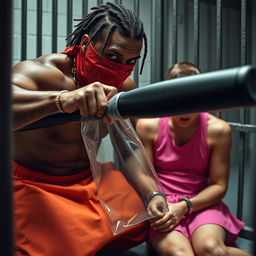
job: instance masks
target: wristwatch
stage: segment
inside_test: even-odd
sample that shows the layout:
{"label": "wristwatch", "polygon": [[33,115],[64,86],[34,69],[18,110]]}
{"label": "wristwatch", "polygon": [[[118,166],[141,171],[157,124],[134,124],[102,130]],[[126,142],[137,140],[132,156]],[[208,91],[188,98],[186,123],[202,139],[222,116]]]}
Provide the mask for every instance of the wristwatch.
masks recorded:
{"label": "wristwatch", "polygon": [[164,193],[157,191],[150,193],[145,200],[145,202],[146,206],[147,206],[153,197],[158,196],[162,196],[165,200],[166,198],[166,197]]}
{"label": "wristwatch", "polygon": [[180,202],[181,201],[185,201],[187,205],[187,210],[188,208],[186,215],[189,215],[191,212],[193,208],[192,202],[191,202],[189,198],[185,197],[186,198],[182,198],[178,201]]}

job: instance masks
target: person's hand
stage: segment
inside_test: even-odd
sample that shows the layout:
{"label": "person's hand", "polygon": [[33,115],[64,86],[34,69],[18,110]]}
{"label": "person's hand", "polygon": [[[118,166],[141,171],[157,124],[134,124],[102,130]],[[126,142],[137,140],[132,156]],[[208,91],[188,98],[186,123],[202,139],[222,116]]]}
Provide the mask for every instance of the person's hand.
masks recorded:
{"label": "person's hand", "polygon": [[168,232],[172,230],[180,221],[186,212],[187,211],[186,206],[186,204],[184,208],[184,204],[181,202],[177,202],[179,203],[168,204],[169,211],[168,211],[160,218],[155,218],[150,220],[151,224],[151,228],[152,227],[160,232]]}
{"label": "person's hand", "polygon": [[108,105],[109,99],[113,97],[117,93],[117,89],[112,86],[108,86],[98,82],[93,83],[83,87],[76,90],[61,94],[59,100],[62,108],[64,112],[68,113],[72,113],[77,110],[81,111],[80,112],[81,116],[86,117],[93,115],[95,115],[99,117],[103,117],[103,121],[109,123],[110,119],[106,116],[104,116],[105,111]]}
{"label": "person's hand", "polygon": [[159,195],[152,197],[152,199],[148,202],[147,209],[150,216],[155,216],[153,217],[159,218],[163,217],[165,212],[168,211],[168,206],[166,202],[166,200],[163,196]]}

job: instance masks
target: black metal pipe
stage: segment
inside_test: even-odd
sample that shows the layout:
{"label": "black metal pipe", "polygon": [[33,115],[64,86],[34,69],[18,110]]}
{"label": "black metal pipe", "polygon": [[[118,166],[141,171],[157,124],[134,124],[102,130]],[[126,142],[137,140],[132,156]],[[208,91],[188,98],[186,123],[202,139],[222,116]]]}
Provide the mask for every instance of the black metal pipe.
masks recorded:
{"label": "black metal pipe", "polygon": [[11,91],[10,80],[11,58],[12,36],[12,0],[7,1],[0,1],[0,30],[1,36],[0,45],[0,49],[2,49],[0,67],[0,81],[1,87],[0,98],[0,139],[1,143],[0,162],[0,186],[1,190],[0,197],[0,256],[14,256],[13,235],[13,213],[12,190],[12,169],[11,165],[12,153],[12,139],[11,132],[12,128],[11,105]]}
{"label": "black metal pipe", "polygon": [[199,74],[187,77],[178,78],[157,83],[124,93],[119,98],[117,109],[121,116],[128,117],[151,117],[168,116],[187,113],[192,113],[204,111],[211,111],[219,109],[225,109],[245,106],[256,105],[256,66],[243,66],[241,67],[233,68],[217,71]]}
{"label": "black metal pipe", "polygon": [[[137,117],[153,117],[168,116],[180,114],[214,110],[247,106],[256,105],[256,66],[243,66],[229,69],[211,72],[185,77],[160,82],[118,94],[110,100],[106,114],[114,118]],[[35,129],[67,122],[79,121],[81,117],[78,111],[72,114],[57,113],[44,118],[21,129],[18,131],[23,131],[31,129]]]}

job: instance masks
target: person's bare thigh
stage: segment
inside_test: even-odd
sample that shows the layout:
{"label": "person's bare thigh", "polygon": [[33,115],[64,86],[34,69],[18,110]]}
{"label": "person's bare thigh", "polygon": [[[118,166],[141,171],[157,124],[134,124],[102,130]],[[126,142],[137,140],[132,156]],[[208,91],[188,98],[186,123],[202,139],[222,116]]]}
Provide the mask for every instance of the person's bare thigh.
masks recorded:
{"label": "person's bare thigh", "polygon": [[152,245],[155,250],[158,254],[162,256],[167,255],[171,255],[176,256],[174,255],[194,256],[190,241],[180,232],[178,231],[171,231],[173,232],[165,233],[160,233],[156,234],[152,241]]}
{"label": "person's bare thigh", "polygon": [[[195,253],[200,252],[204,250],[210,249],[210,247],[216,248],[217,247],[224,248],[225,246],[224,242],[225,240],[225,230],[221,226],[213,224],[206,224],[201,226],[195,230],[192,236],[192,245],[194,249]],[[200,253],[198,254],[201,255]]]}

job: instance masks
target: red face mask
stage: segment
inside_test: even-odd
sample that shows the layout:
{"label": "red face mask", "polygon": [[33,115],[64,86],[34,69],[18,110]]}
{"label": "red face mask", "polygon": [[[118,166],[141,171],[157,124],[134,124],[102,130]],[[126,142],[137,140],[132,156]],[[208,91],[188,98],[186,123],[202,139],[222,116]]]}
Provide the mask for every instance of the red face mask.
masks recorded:
{"label": "red face mask", "polygon": [[76,78],[82,86],[84,86],[97,81],[103,83],[107,85],[113,86],[119,89],[125,80],[131,73],[135,65],[135,63],[131,65],[127,65],[114,62],[99,54],[94,48],[90,42],[84,57],[80,46],[80,48],[76,56]]}

